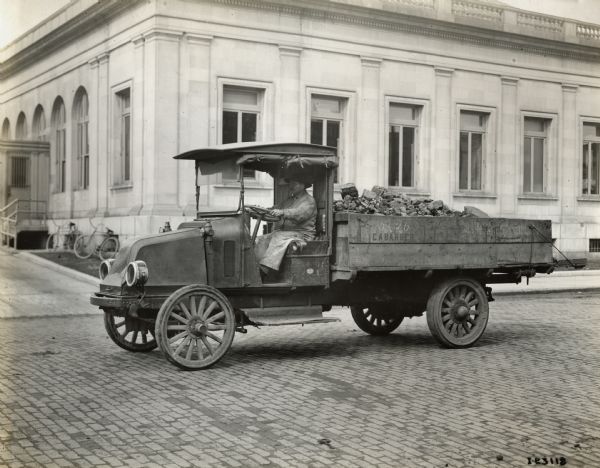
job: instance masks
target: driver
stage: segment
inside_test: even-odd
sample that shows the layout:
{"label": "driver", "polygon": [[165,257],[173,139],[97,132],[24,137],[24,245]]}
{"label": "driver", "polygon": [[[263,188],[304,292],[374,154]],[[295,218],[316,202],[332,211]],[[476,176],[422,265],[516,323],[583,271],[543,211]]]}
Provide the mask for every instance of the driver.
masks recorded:
{"label": "driver", "polygon": [[314,239],[316,232],[315,225],[317,213],[317,207],[314,198],[305,190],[313,185],[299,174],[291,174],[280,183],[280,185],[288,184],[289,196],[278,206],[271,210],[271,214],[280,217],[279,221],[274,224],[274,232],[257,238],[255,252],[261,271],[266,274],[272,270],[278,270],[289,244],[293,241],[303,242]]}

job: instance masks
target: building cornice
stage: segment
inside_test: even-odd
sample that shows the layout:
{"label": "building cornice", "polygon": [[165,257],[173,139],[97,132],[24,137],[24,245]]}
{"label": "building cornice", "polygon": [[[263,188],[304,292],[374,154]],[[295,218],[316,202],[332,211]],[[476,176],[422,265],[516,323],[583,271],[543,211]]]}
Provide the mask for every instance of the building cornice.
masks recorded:
{"label": "building cornice", "polygon": [[[113,17],[130,8],[142,0],[130,0],[126,1],[114,0],[102,0],[94,3],[89,7],[81,11],[59,26],[33,41],[27,46],[10,56],[0,64],[0,80],[26,67],[52,52],[74,41],[82,35],[93,29],[98,27],[100,21],[104,23]],[[2,51],[7,52],[8,47]]]}
{"label": "building cornice", "polygon": [[[600,26],[577,24],[577,38],[583,37],[585,45],[568,41],[540,37],[539,32],[532,29],[531,35],[524,34],[525,28],[517,33],[499,29],[497,17],[501,16],[494,10],[494,17],[486,21],[476,21],[477,26],[470,24],[469,17],[454,8],[455,21],[439,20],[432,17],[427,8],[422,8],[424,12],[422,16],[393,11],[354,5],[347,1],[335,0],[324,1],[320,0],[303,0],[301,7],[293,0],[203,0],[206,2],[273,12],[280,14],[325,20],[339,23],[354,24],[371,28],[405,32],[447,40],[454,40],[471,44],[512,50],[545,56],[551,56],[596,62],[600,60]],[[554,28],[558,21],[543,21],[548,16],[532,14],[527,16],[531,22],[531,17],[539,18],[539,23],[546,28],[548,23]],[[473,1],[453,0],[458,4],[478,4]],[[399,0],[401,4],[413,5],[409,0]],[[586,44],[597,37],[597,44]],[[582,36],[581,31],[585,31],[586,37]],[[407,8],[411,13],[415,10]]]}

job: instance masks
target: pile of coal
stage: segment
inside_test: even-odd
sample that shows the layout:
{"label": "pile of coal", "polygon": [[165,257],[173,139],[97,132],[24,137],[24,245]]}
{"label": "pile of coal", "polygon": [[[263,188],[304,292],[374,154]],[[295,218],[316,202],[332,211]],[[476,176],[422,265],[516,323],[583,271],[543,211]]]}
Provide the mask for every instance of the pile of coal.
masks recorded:
{"label": "pile of coal", "polygon": [[334,211],[339,212],[348,212],[381,215],[412,216],[444,216],[467,217],[488,217],[485,213],[473,207],[465,207],[465,211],[456,211],[451,209],[441,200],[411,198],[397,189],[375,186],[370,190],[364,190],[360,197],[354,184],[349,183],[340,186],[342,199],[334,201]]}

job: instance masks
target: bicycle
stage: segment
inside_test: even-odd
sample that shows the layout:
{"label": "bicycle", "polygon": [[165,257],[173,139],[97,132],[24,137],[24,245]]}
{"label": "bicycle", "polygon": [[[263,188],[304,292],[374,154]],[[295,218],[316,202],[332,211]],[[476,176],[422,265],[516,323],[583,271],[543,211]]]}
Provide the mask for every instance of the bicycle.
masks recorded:
{"label": "bicycle", "polygon": [[[92,234],[86,235],[80,235],[75,241],[74,248],[74,252],[77,257],[84,259],[89,258],[92,254],[96,254],[101,260],[105,260],[114,258],[120,247],[120,243],[117,235],[113,231],[102,224],[94,225],[90,219],[90,224],[93,228]],[[98,232],[104,230],[105,228],[105,232]]]}
{"label": "bicycle", "polygon": [[70,221],[59,226],[51,219],[56,229],[55,233],[50,234],[46,242],[46,249],[55,251],[59,249],[66,250],[73,250],[76,240],[81,234],[74,222]]}

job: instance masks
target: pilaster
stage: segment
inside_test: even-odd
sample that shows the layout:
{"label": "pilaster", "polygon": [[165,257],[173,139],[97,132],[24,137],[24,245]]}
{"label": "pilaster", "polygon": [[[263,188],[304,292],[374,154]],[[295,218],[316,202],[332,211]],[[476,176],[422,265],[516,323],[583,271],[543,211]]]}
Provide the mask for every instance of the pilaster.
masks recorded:
{"label": "pilaster", "polygon": [[498,144],[498,150],[496,182],[497,192],[499,199],[499,206],[500,216],[508,216],[515,215],[517,211],[517,200],[520,183],[519,156],[521,139],[517,135],[519,114],[518,109],[518,78],[501,76],[501,101],[499,113],[500,138]]}
{"label": "pilaster", "polygon": [[559,137],[558,166],[558,178],[556,184],[561,205],[561,223],[577,222],[577,198],[580,185],[579,180],[579,153],[580,149],[577,143],[577,134],[578,122],[576,104],[578,86],[569,84],[562,84],[562,115],[559,121],[560,129]]}
{"label": "pilaster", "polygon": [[275,114],[278,116],[279,123],[275,126],[275,139],[279,141],[299,141],[300,137],[300,123],[298,117],[300,115],[301,103],[300,77],[301,73],[301,48],[279,45],[280,67],[280,82],[279,91],[277,99],[277,109]]}
{"label": "pilaster", "polygon": [[361,127],[357,140],[357,153],[355,167],[342,168],[343,173],[347,176],[347,180],[352,181],[359,174],[363,184],[370,189],[372,185],[384,184],[384,157],[379,139],[379,132],[381,115],[380,106],[381,82],[380,84],[381,60],[375,58],[361,57],[361,71],[362,79],[360,96],[358,104],[358,115],[360,115]]}
{"label": "pilaster", "polygon": [[177,205],[177,184],[178,178],[177,163],[173,158],[178,152],[179,123],[180,45],[181,34],[167,30],[155,29],[143,35],[144,40],[143,107],[144,116],[143,145],[143,155],[144,167],[142,193],[143,206],[140,214],[174,214],[180,212]]}
{"label": "pilaster", "polygon": [[90,154],[89,153],[90,160],[89,165],[90,169],[89,190],[89,210],[93,217],[98,209],[99,186],[98,184],[99,178],[99,170],[93,171],[92,168],[99,168],[99,164],[100,160],[98,150],[98,127],[99,97],[98,89],[99,75],[98,59],[94,58],[88,62],[90,73],[90,78],[91,88],[88,94],[89,112],[90,119],[88,133],[89,148]]}
{"label": "pilaster", "polygon": [[[181,63],[179,109],[179,144],[178,153],[209,145],[210,122],[210,69],[212,36],[186,33],[181,40]],[[195,188],[193,175],[194,163],[190,161],[177,161],[179,181],[178,188],[178,205],[187,214],[195,214]],[[201,193],[201,204],[208,204],[208,191],[204,189]]]}
{"label": "pilaster", "polygon": [[450,200],[456,178],[456,171],[452,162],[451,118],[452,114],[452,78],[454,70],[449,68],[435,67],[435,100],[433,104],[434,114],[434,124],[432,140],[434,149],[430,166],[430,175],[429,179],[431,184],[430,190],[434,199]]}
{"label": "pilaster", "polygon": [[111,182],[110,176],[111,162],[114,156],[111,151],[109,139],[109,115],[110,101],[109,76],[109,54],[103,54],[97,57],[96,62],[92,62],[92,67],[97,66],[97,76],[96,80],[97,84],[97,143],[96,145],[98,158],[97,187],[97,216],[106,216],[108,213],[108,198]]}
{"label": "pilaster", "polygon": [[152,156],[145,153],[144,148],[145,107],[144,102],[144,91],[145,81],[144,77],[145,57],[145,39],[142,35],[138,35],[131,41],[134,48],[133,58],[134,62],[134,71],[132,79],[131,92],[131,123],[132,127],[131,136],[131,156],[132,164],[131,168],[132,192],[132,205],[130,211],[131,216],[139,214],[143,206],[143,197],[145,181],[146,165],[146,159]]}

